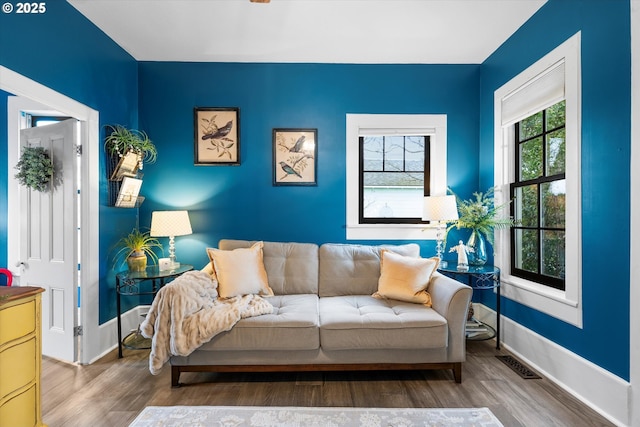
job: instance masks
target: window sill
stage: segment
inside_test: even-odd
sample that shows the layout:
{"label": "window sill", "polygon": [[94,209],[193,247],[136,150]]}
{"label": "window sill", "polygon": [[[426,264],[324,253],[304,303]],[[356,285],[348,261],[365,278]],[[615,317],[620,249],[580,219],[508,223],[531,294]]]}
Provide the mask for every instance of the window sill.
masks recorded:
{"label": "window sill", "polygon": [[565,292],[502,273],[501,278],[501,295],[505,297],[564,321],[582,329],[582,310],[578,302],[572,298],[568,298]]}

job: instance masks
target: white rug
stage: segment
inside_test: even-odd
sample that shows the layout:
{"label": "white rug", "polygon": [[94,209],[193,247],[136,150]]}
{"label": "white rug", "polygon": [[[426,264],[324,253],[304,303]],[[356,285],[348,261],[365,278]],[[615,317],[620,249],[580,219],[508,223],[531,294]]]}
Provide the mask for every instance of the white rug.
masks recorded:
{"label": "white rug", "polygon": [[192,426],[213,426],[236,427],[247,426],[268,427],[275,426],[298,427],[325,427],[354,426],[365,427],[454,426],[477,427],[504,427],[488,408],[350,408],[334,407],[330,408],[316,407],[312,408],[302,407],[250,407],[246,406],[226,407],[204,406],[177,406],[161,407],[151,406],[144,409],[129,427]]}

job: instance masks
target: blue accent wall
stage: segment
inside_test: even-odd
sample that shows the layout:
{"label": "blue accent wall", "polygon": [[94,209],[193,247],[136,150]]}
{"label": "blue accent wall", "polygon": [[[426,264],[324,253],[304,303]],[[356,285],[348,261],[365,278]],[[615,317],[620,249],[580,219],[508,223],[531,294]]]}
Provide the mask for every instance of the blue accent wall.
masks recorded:
{"label": "blue accent wall", "polygon": [[[463,198],[493,185],[493,94],[495,90],[578,31],[582,31],[583,314],[584,329],[577,328],[504,298],[504,315],[628,381],[629,377],[629,274],[630,34],[630,6],[628,1],[592,0],[551,0],[481,65],[361,65],[313,64],[161,63],[136,61],[65,1],[47,1],[47,13],[40,15],[0,14],[0,64],[100,111],[101,125],[118,124],[146,130],[159,149],[158,162],[145,166],[142,193],[147,198],[140,211],[108,207],[104,157],[100,163],[100,323],[115,318],[115,295],[109,248],[139,220],[141,228],[149,227],[151,212],[158,209],[189,209],[195,234],[177,238],[178,259],[200,267],[206,263],[205,247],[215,246],[220,238],[317,242],[345,242],[345,114],[350,113],[412,113],[448,115],[448,183]],[[240,107],[241,166],[193,166],[193,107]],[[305,127],[318,129],[318,185],[314,187],[272,187],[272,128]],[[6,150],[0,150],[0,264],[6,263],[7,162]],[[7,147],[6,99],[9,94],[0,92],[0,147]],[[424,256],[434,252],[433,242],[420,242]],[[490,294],[483,302],[493,308],[495,302]]]}
{"label": "blue accent wall", "polygon": [[[141,226],[149,226],[151,211],[161,209],[188,209],[195,234],[176,238],[176,249],[179,260],[201,267],[208,262],[205,247],[216,246],[220,238],[313,242],[346,242],[346,152],[345,141],[347,113],[424,114],[448,114],[449,185],[462,194],[473,192],[477,185],[479,65],[400,65],[173,63],[144,62],[140,64],[140,123],[158,146],[158,161],[145,167],[145,178],[141,193],[147,198],[141,208]],[[194,166],[194,111],[196,107],[240,107],[241,166]],[[272,128],[318,128],[317,187],[272,186]],[[432,254],[435,246],[431,240],[423,253]]]}
{"label": "blue accent wall", "polygon": [[[138,63],[127,53],[65,1],[46,1],[46,12],[42,14],[0,14],[0,64],[94,109],[100,112],[100,125],[117,123],[133,127],[137,126],[138,110]],[[135,224],[136,210],[124,210],[107,207],[107,185],[105,169],[105,159],[101,156],[100,171],[100,305],[100,323],[112,319],[115,315],[115,300],[113,275],[108,257],[108,252],[114,241],[122,235],[122,230],[131,229]],[[0,151],[0,209],[3,213],[0,219],[0,265],[6,265],[7,255],[6,213],[7,187],[7,139],[6,122],[7,94],[0,91],[0,147],[6,147]],[[105,135],[101,129],[101,138]]]}
{"label": "blue accent wall", "polygon": [[[596,364],[625,379],[629,379],[629,290],[630,206],[630,115],[631,95],[630,72],[630,6],[628,1],[588,0],[551,0],[482,64],[480,93],[480,182],[483,187],[493,184],[493,102],[494,91],[577,32],[582,31],[582,171],[583,329],[577,328],[505,298],[502,310],[507,317]],[[486,298],[485,304],[494,306],[493,298]]]}

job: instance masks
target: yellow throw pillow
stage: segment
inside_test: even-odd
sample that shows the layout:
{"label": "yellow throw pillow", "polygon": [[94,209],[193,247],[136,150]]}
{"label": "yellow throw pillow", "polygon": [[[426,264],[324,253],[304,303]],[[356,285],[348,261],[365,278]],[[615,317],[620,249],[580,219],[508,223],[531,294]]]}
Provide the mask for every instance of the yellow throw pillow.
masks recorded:
{"label": "yellow throw pillow", "polygon": [[431,295],[426,291],[433,273],[435,272],[439,264],[439,260],[437,257],[429,258],[420,258],[404,256],[400,255],[388,250],[384,249],[381,252],[381,275],[378,282],[378,291],[372,295],[377,298],[383,298],[423,304],[430,308],[431,304]]}
{"label": "yellow throw pillow", "polygon": [[207,251],[213,267],[214,273],[218,281],[218,291],[221,298],[230,298],[236,296],[255,294],[267,296],[273,296],[273,291],[269,286],[266,272],[263,261],[263,242],[257,242],[249,248],[239,248],[228,251],[212,248],[208,248]]}

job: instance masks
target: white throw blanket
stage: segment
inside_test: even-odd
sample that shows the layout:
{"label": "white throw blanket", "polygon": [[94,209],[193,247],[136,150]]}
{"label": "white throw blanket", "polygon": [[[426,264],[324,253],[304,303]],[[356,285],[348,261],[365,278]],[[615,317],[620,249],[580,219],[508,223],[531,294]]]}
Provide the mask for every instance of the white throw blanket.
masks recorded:
{"label": "white throw blanket", "polygon": [[151,352],[149,358],[149,369],[152,374],[158,374],[171,355],[187,356],[201,345],[211,340],[215,335],[230,330],[240,319],[274,312],[273,306],[260,296],[254,295],[239,296],[227,299],[218,299],[217,284],[207,273],[200,271],[190,271],[180,276],[160,290],[154,299],[149,312],[140,326],[142,335],[152,339]]}

